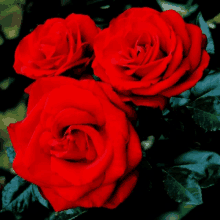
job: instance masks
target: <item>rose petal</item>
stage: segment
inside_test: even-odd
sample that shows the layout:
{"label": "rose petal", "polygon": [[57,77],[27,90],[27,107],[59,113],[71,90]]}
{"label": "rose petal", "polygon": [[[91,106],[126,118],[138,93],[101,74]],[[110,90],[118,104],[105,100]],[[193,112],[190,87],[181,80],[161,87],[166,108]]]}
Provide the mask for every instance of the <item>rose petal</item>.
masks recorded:
{"label": "rose petal", "polygon": [[29,100],[28,104],[27,113],[28,114],[40,100],[44,95],[52,91],[53,89],[58,88],[62,85],[75,85],[79,83],[74,79],[66,77],[63,77],[59,76],[61,77],[43,78],[39,79],[33,83],[28,87],[24,90],[29,94]]}
{"label": "rose petal", "polygon": [[87,15],[76,14],[72,13],[65,19],[65,24],[66,22],[67,27],[72,28],[71,21],[74,20],[78,24],[80,32],[84,42],[88,42],[91,45],[93,45],[95,36],[100,32],[100,30],[96,25],[94,21]]}
{"label": "rose petal", "polygon": [[161,95],[163,95],[167,97],[169,97],[181,94],[183,92],[191,88],[196,85],[196,84],[201,78],[203,74],[203,72],[207,67],[209,63],[210,57],[207,52],[203,50],[202,54],[202,58],[199,66],[189,77],[186,81],[180,84],[175,85],[166,90],[162,92],[161,91]]}
{"label": "rose petal", "polygon": [[152,23],[152,24],[156,26],[160,32],[160,36],[162,36],[162,37],[158,39],[160,40],[162,45],[161,45],[164,50],[164,51],[168,52],[172,43],[170,37],[171,33],[170,33],[171,31],[169,25],[165,22],[163,18],[160,17],[160,15],[154,14],[152,16],[151,14],[150,20]]}
{"label": "rose petal", "polygon": [[[86,111],[93,115],[95,115],[96,121],[97,119],[97,124],[102,125],[105,123],[105,119],[103,113],[102,107],[99,100],[93,95],[91,91],[83,89],[79,87],[75,86],[73,90],[73,86],[69,85],[66,85],[59,88],[60,89],[55,89],[51,92],[47,102],[41,115],[41,119],[42,123],[46,121],[49,114],[49,116],[58,114],[61,111],[66,108],[77,108],[81,110]],[[77,95],[68,95],[68,96],[65,94],[79,94]],[[80,83],[77,85],[80,86]],[[87,100],[86,102],[83,100]],[[59,102],[56,101],[59,100]]]}
{"label": "rose petal", "polygon": [[185,21],[183,19],[180,15],[180,14],[173,10],[166,10],[168,11],[161,12],[160,16],[169,24],[171,25],[174,31],[181,39],[183,43],[183,45],[184,55],[187,56],[191,45],[190,38],[187,30]]}
{"label": "rose petal", "polygon": [[116,183],[113,183],[108,185],[102,186],[93,191],[84,197],[83,197],[75,202],[75,203],[77,206],[81,206],[86,208],[99,207],[103,206],[103,205],[109,198],[114,190]]}
{"label": "rose petal", "polygon": [[112,197],[105,203],[103,207],[111,209],[113,209],[115,208],[127,198],[131,193],[135,186],[137,182],[137,177],[138,173],[136,172],[134,172],[134,173],[127,176],[118,187]]}
{"label": "rose petal", "polygon": [[[58,113],[54,119],[51,125],[49,125],[53,135],[55,135],[53,136],[59,138],[62,136],[62,132],[64,128],[69,126],[72,125],[81,125],[85,124],[90,125],[95,125],[97,124],[96,117],[90,113],[86,111],[84,111],[74,108],[66,108]],[[101,123],[100,127],[102,125]]]}
{"label": "rose petal", "polygon": [[[111,162],[113,158],[113,151],[112,146],[109,142],[105,147],[105,152],[100,156],[98,152],[98,156],[95,161],[89,164],[75,163],[69,162],[53,157],[51,159],[51,164],[52,172],[55,172],[65,179],[68,179],[68,181],[77,186],[87,184],[93,181],[97,178],[101,176],[105,171]],[[95,146],[97,146],[97,143],[95,143]],[[94,139],[94,138],[90,136],[90,137]]]}
{"label": "rose petal", "polygon": [[[89,200],[90,196],[89,197],[88,193],[92,191],[94,192],[98,191],[96,189],[101,186],[102,183],[104,179],[104,175],[99,178],[88,184],[80,186],[73,186],[75,185],[68,187],[53,187],[54,193],[54,194],[58,194],[60,196],[64,199],[72,203],[73,206],[76,206],[78,202],[78,200],[81,200],[81,197],[85,198],[86,197]],[[54,203],[56,203],[56,200],[53,200],[53,198],[47,197],[47,198],[53,206]],[[88,194],[86,196],[85,195],[85,194]]]}
{"label": "rose petal", "polygon": [[109,79],[108,75],[107,75],[105,70],[97,61],[97,59],[95,59],[92,64],[93,72],[94,70],[94,75],[95,75],[102,79],[102,81],[109,83],[110,82]]}
{"label": "rose petal", "polygon": [[39,158],[41,158],[40,163],[37,163],[33,164],[29,167],[27,167],[24,163],[25,159],[26,160],[24,155],[25,151],[21,148],[20,148],[16,151],[16,155],[15,158],[13,162],[13,168],[17,174],[28,181],[40,186],[62,186],[70,186],[71,184],[55,173],[51,173],[50,158],[50,157],[43,152],[40,148],[34,150],[34,151],[38,157]]}
{"label": "rose petal", "polygon": [[165,79],[171,76],[181,63],[183,58],[183,50],[182,41],[181,41],[179,36],[177,36],[177,41],[175,50],[172,56],[172,59],[169,65],[168,66],[167,70],[166,70],[164,75],[163,78],[164,79]]}
{"label": "rose petal", "polygon": [[147,80],[153,79],[159,76],[164,72],[167,67],[167,66],[170,62],[172,58],[172,55],[168,55],[168,56],[163,58],[149,63],[141,66],[136,70],[136,74],[139,76],[144,77],[145,82]]}
{"label": "rose petal", "polygon": [[191,24],[186,24],[186,27],[189,33],[191,41],[191,46],[189,51],[188,56],[190,63],[191,67],[191,71],[194,71],[199,64],[200,63],[201,55],[202,36],[202,31],[198,26]]}
{"label": "rose petal", "polygon": [[125,175],[126,175],[132,171],[141,161],[142,157],[142,151],[140,143],[140,139],[139,139],[138,135],[131,124],[129,122],[129,133],[130,139],[128,143],[127,150],[127,169]]}
{"label": "rose petal", "polygon": [[137,91],[140,93],[141,91],[142,95],[149,95],[151,95],[149,96],[155,95],[159,93],[167,88],[168,88],[175,84],[186,72],[190,67],[188,59],[184,59],[182,63],[180,67],[179,67],[177,71],[168,78],[161,81],[149,87],[150,88],[142,89],[141,88]]}
{"label": "rose petal", "polygon": [[116,107],[120,109],[127,114],[127,117],[131,120],[135,120],[136,118],[136,113],[134,109],[127,105],[123,103],[117,94],[113,91],[111,86],[100,82],[99,84],[101,88],[105,93],[109,99]]}
{"label": "rose petal", "polygon": [[159,107],[162,111],[164,109],[166,104],[167,104],[167,98],[159,95],[155,95],[157,96],[126,96],[121,96],[122,100],[125,102],[131,101],[137,106],[147,106],[155,108]]}
{"label": "rose petal", "polygon": [[74,203],[65,199],[56,193],[55,192],[53,189],[45,187],[41,187],[41,189],[44,195],[49,201],[55,211],[56,212],[57,212],[65,210],[72,208],[76,208],[78,206],[74,206]]}

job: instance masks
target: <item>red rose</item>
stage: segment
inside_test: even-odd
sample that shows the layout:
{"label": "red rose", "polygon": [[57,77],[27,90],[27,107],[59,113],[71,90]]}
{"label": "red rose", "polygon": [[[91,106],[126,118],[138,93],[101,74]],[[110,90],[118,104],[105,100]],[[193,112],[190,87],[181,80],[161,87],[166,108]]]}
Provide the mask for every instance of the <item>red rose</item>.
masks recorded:
{"label": "red rose", "polygon": [[[69,15],[66,19],[60,18],[55,18],[49,19],[42,25],[38,25],[36,29],[21,40],[16,49],[14,67],[16,73],[22,74],[30,78],[35,79],[45,76],[53,76],[58,75],[71,68],[80,65],[86,66],[91,60],[93,53],[93,45],[95,37],[100,30],[95,24],[93,20],[88,15],[74,14],[75,13]],[[79,68],[79,74],[81,73]]]}
{"label": "red rose", "polygon": [[138,136],[127,117],[131,119],[135,117],[135,111],[130,107],[124,104],[121,100],[108,84],[91,80],[84,80],[78,81],[74,79],[66,77],[59,76],[38,79],[25,90],[29,95],[29,100],[26,117],[23,121],[12,124],[7,128],[16,153],[16,156],[13,163],[13,168],[18,175],[27,180],[39,186],[44,197],[48,199],[55,211],[59,211],[71,208],[80,207],[105,207],[111,209],[116,207],[128,197],[136,184],[138,175],[136,167],[141,160],[142,156],[140,141]]}
{"label": "red rose", "polygon": [[93,63],[94,74],[102,79],[101,80],[110,84],[121,94],[124,101],[132,101],[135,105],[140,105],[164,108],[168,97],[175,96],[192,87],[201,79],[204,70],[208,65],[210,57],[205,50],[207,42],[207,39],[198,26],[191,24],[185,23],[181,16],[173,10],[169,10],[164,12],[159,12],[150,8],[132,8],[127,10],[111,21],[109,27],[101,31],[97,36],[94,43],[95,59]]}

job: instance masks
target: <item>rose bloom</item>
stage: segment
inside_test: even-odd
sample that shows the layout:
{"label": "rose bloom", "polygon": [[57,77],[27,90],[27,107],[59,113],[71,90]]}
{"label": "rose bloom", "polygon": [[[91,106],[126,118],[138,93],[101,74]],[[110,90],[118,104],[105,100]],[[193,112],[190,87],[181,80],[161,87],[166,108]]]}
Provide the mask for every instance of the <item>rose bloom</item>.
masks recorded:
{"label": "rose bloom", "polygon": [[69,15],[66,19],[60,18],[52,18],[47,20],[43,25],[39,25],[29,34],[21,40],[16,49],[15,54],[14,68],[17,73],[22,74],[30,78],[35,79],[45,76],[53,76],[58,75],[73,67],[81,66],[74,72],[78,75],[82,74],[81,68],[88,65],[93,57],[93,45],[95,36],[99,33],[100,29],[95,24],[93,20],[88,15],[74,14],[75,13]]}
{"label": "rose bloom", "polygon": [[116,207],[127,198],[132,191],[136,184],[138,176],[138,171],[136,168],[142,158],[142,152],[139,138],[131,124],[130,120],[134,119],[135,115],[135,111],[130,107],[125,105],[109,85],[102,82],[97,82],[94,80],[77,80],[70,78],[61,76],[38,79],[25,90],[29,95],[29,99],[26,118],[22,121],[9,125],[8,130],[16,154],[13,164],[13,168],[18,175],[28,181],[38,185],[41,193],[51,204],[55,211],[59,211],[71,208],[80,207],[105,207],[111,209]]}
{"label": "rose bloom", "polygon": [[132,8],[127,10],[111,21],[109,27],[101,31],[97,36],[94,43],[95,59],[92,65],[95,75],[105,82],[110,83],[121,96],[124,101],[132,101],[134,104],[139,105],[164,108],[168,99],[172,96],[178,95],[194,86],[201,78],[204,70],[208,65],[210,57],[206,51],[207,38],[198,26],[191,24],[185,23],[181,16],[173,10],[159,12],[150,8]]}

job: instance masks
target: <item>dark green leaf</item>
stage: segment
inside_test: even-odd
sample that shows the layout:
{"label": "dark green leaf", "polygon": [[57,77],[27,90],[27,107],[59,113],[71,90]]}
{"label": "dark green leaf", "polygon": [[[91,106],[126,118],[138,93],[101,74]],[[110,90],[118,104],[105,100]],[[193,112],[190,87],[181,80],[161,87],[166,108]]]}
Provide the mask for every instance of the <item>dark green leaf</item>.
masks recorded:
{"label": "dark green leaf", "polygon": [[59,212],[54,213],[53,212],[49,218],[49,220],[70,220],[75,219],[79,216],[82,215],[82,214],[87,212],[87,209],[79,207],[78,207],[74,209],[70,209]]}
{"label": "dark green leaf", "polygon": [[4,188],[2,192],[2,212],[4,215],[10,212],[13,213],[13,214],[16,219],[30,219],[30,216],[34,215],[33,214],[33,209],[38,209],[39,212],[35,213],[35,217],[39,217],[39,218],[43,219],[49,215],[49,212],[53,211],[50,207],[48,201],[41,197],[40,193],[39,193],[36,185],[30,183],[18,176],[15,176]]}
{"label": "dark green leaf", "polygon": [[33,210],[39,209],[37,213],[34,213],[35,217],[39,217],[40,219],[51,220],[59,220],[63,219],[67,220],[74,219],[78,216],[86,212],[87,210],[79,207],[74,209],[70,209],[59,212],[54,212],[54,211],[48,201],[43,198],[40,193],[37,186],[25,180],[18,176],[15,176],[4,188],[2,194],[2,207],[3,209],[0,214],[6,216],[11,214],[8,213],[12,213],[16,219],[29,219],[33,214]]}
{"label": "dark green leaf", "polygon": [[40,201],[38,202],[44,206],[44,207],[49,208],[51,208],[49,206],[49,202],[42,197],[38,189],[38,185],[37,187],[36,185],[32,184],[32,192],[37,201]]}
{"label": "dark green leaf", "polygon": [[208,53],[213,54],[215,53],[215,49],[214,42],[212,36],[212,35],[206,22],[203,17],[201,12],[199,12],[197,18],[196,24],[199,25],[202,31],[202,33],[206,35],[207,39],[207,44],[206,49]]}
{"label": "dark green leaf", "polygon": [[196,124],[197,124],[201,127],[206,131],[213,131],[220,130],[220,94],[218,95],[216,94],[215,96],[211,96],[201,97],[197,99],[193,102],[191,104],[187,105],[187,107],[191,113],[194,120]]}
{"label": "dark green leaf", "polygon": [[194,173],[194,178],[196,178],[201,188],[207,188],[213,185],[219,180],[220,176],[220,157],[217,153],[208,151],[201,151],[195,150],[188,152],[181,155],[173,161],[177,165],[181,164],[179,167],[187,169]]}
{"label": "dark green leaf", "polygon": [[177,157],[174,161],[175,166],[165,169],[167,170],[162,170],[164,174],[164,183],[165,189],[170,197],[174,199],[177,202],[185,202],[188,204],[199,205],[203,203],[202,198],[201,188],[207,188],[211,186],[216,184],[220,178],[220,156],[214,152],[193,150],[183,154]]}
{"label": "dark green leaf", "polygon": [[32,189],[32,185],[28,182],[18,176],[15,176],[4,188],[2,194],[2,207],[3,209],[13,211],[11,212],[21,213],[26,209],[27,209],[31,200],[33,200]]}
{"label": "dark green leaf", "polygon": [[201,190],[198,184],[189,174],[186,170],[176,167],[174,167],[167,170],[167,171],[163,169],[162,170],[164,173],[164,183],[165,189],[170,197],[179,203],[185,202],[187,204],[195,205],[199,205],[203,203],[202,198]]}
{"label": "dark green leaf", "polygon": [[187,107],[193,120],[195,124],[201,127],[205,132],[210,131],[215,131],[220,129],[220,73],[213,70],[206,70],[205,77],[195,85],[192,89],[188,90],[176,97],[171,97],[169,103],[171,110],[166,111],[166,115],[163,111],[163,115],[167,117],[173,109],[178,109],[183,107]]}

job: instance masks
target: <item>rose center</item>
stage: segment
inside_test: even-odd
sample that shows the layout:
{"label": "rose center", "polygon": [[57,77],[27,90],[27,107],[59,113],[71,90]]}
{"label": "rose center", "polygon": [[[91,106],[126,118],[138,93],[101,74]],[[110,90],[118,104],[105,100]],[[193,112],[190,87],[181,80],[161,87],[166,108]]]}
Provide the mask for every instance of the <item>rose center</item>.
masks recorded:
{"label": "rose center", "polygon": [[75,129],[71,129],[71,125],[65,132],[62,139],[52,139],[49,141],[50,149],[50,154],[51,154],[56,157],[60,158],[77,162],[83,162],[81,161],[87,162],[88,160],[90,161],[95,159],[96,155],[93,144],[91,140],[87,134],[83,131]]}

